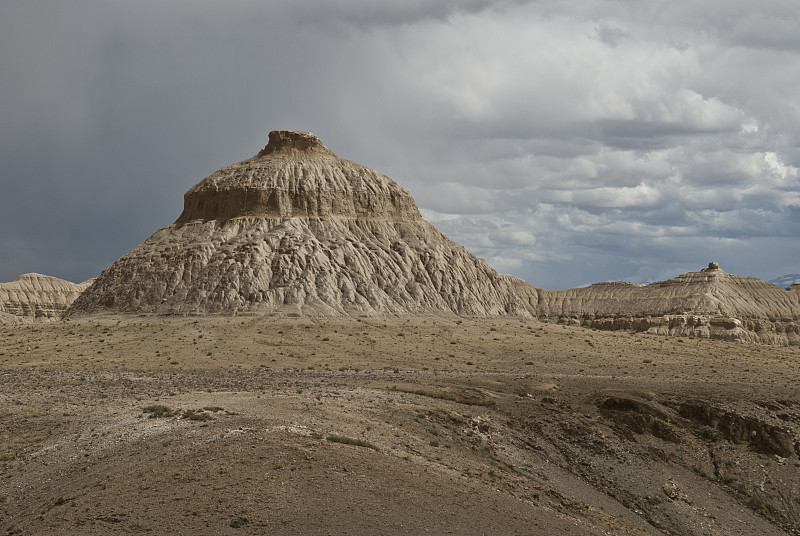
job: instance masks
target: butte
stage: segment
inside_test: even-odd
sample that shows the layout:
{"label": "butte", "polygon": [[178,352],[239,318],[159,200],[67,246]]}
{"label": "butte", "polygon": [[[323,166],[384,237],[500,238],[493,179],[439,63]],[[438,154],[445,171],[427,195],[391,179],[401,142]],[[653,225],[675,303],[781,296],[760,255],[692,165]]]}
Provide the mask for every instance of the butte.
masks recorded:
{"label": "butte", "polygon": [[410,193],[384,174],[336,156],[310,132],[272,131],[267,146],[251,158],[223,168],[200,181],[184,195],[184,210],[174,223],[155,232],[146,241],[108,267],[71,305],[69,316],[102,313],[200,314],[210,313],[273,313],[293,315],[370,315],[393,314],[536,315],[537,292],[519,279],[498,273],[424,220]]}

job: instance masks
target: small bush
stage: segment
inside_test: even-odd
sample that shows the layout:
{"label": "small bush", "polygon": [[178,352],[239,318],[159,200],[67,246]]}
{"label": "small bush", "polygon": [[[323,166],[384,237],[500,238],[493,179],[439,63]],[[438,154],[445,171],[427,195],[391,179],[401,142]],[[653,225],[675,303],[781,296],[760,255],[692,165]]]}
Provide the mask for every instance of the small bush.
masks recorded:
{"label": "small bush", "polygon": [[183,412],[182,417],[194,421],[206,421],[214,419],[210,414],[206,413],[201,410],[187,410]]}
{"label": "small bush", "polygon": [[230,522],[230,527],[233,528],[242,528],[248,525],[249,521],[247,518],[243,517],[237,517]]}
{"label": "small bush", "polygon": [[142,408],[142,413],[150,414],[148,418],[166,418],[174,416],[178,413],[179,410],[174,410],[164,405],[153,405]]}

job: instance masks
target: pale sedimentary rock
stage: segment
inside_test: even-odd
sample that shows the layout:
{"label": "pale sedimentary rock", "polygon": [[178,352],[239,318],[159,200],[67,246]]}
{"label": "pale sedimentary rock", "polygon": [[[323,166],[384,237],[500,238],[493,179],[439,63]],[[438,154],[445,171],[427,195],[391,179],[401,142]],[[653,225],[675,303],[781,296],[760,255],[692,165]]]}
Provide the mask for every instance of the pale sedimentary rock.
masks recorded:
{"label": "pale sedimentary rock", "polygon": [[102,312],[189,313],[216,313],[365,314],[451,313],[473,315],[534,315],[536,292],[530,287],[497,272],[423,220],[411,195],[393,180],[369,168],[339,158],[310,133],[291,131],[272,131],[266,148],[250,159],[223,168],[202,180],[185,194],[183,212],[175,223],[162,229],[101,273],[93,285],[72,304],[70,315]]}
{"label": "pale sedimentary rock", "polygon": [[744,277],[724,272],[716,263],[710,263],[709,267],[696,272],[688,272],[670,280],[644,285],[623,282],[599,283],[588,287],[559,291],[538,290],[538,317],[544,320],[567,322],[600,329],[619,329],[673,335],[705,337],[742,341],[800,345],[800,292],[785,290],[778,286],[753,277]]}
{"label": "pale sedimentary rock", "polygon": [[92,280],[77,284],[57,278],[34,273],[19,275],[14,281],[7,283],[0,283],[0,323],[13,324],[33,320],[55,320],[60,318],[81,292],[89,286]]}

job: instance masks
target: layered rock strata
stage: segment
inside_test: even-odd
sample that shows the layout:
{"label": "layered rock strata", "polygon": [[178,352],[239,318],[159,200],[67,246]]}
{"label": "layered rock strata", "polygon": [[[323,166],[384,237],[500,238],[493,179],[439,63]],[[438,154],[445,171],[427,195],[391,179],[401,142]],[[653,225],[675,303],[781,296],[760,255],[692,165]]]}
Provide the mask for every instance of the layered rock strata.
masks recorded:
{"label": "layered rock strata", "polygon": [[538,317],[543,320],[570,323],[599,329],[639,331],[660,334],[714,338],[737,341],[800,345],[800,287],[794,285],[787,290],[760,279],[729,274],[720,269],[716,263],[711,263],[709,267],[697,272],[688,272],[670,280],[644,285],[623,282],[599,283],[588,287],[559,291],[538,290]]}
{"label": "layered rock strata", "polygon": [[536,290],[497,272],[423,220],[411,195],[390,178],[367,167],[339,158],[310,133],[291,131],[272,131],[267,146],[250,159],[223,168],[202,180],[184,195],[184,210],[175,223],[157,231],[145,242],[107,268],[71,306],[70,315],[104,312],[135,312],[181,314],[207,313],[370,314],[450,313],[472,315],[535,315]]}
{"label": "layered rock strata", "polygon": [[409,314],[520,315],[602,329],[622,329],[662,334],[784,344],[800,344],[800,289],[795,285],[787,291],[761,280],[728,274],[712,262],[708,268],[645,286],[619,282],[562,291],[536,290],[520,279],[499,274],[423,220],[411,195],[386,175],[336,156],[310,132],[272,131],[267,146],[250,159],[225,167],[202,180],[184,195],[184,211],[173,224],[160,230],[108,268],[71,306],[69,315],[123,312],[176,314],[257,313],[348,315]]}
{"label": "layered rock strata", "polygon": [[0,283],[0,324],[14,324],[32,320],[55,320],[61,318],[78,295],[89,286],[92,280],[77,284],[57,278],[34,273],[19,275],[13,282],[5,283]]}

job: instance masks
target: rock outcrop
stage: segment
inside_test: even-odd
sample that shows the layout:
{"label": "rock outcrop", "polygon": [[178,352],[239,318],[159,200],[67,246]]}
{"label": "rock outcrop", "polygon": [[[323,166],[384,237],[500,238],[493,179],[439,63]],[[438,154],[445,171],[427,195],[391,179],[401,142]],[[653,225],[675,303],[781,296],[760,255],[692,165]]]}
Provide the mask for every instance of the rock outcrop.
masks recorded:
{"label": "rock outcrop", "polygon": [[538,317],[543,320],[570,323],[600,329],[641,331],[660,334],[717,338],[736,341],[800,345],[800,293],[792,287],[788,290],[759,279],[726,273],[715,263],[710,263],[709,267],[697,272],[689,272],[669,280],[643,285],[624,282],[598,283],[588,287],[559,291],[538,290]]}
{"label": "rock outcrop", "polygon": [[367,314],[454,313],[470,315],[535,315],[537,291],[518,280],[499,274],[423,220],[411,195],[391,179],[367,167],[339,158],[310,133],[291,131],[272,131],[266,148],[250,159],[223,168],[202,180],[184,195],[184,210],[175,223],[157,231],[145,242],[107,268],[71,306],[70,315],[106,312],[134,312],[180,314],[206,313]]}
{"label": "rock outcrop", "polygon": [[61,318],[78,295],[90,285],[93,280],[77,284],[57,278],[34,273],[19,275],[13,282],[5,283],[0,283],[0,324],[15,324],[33,320],[56,320]]}

